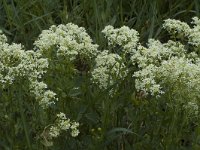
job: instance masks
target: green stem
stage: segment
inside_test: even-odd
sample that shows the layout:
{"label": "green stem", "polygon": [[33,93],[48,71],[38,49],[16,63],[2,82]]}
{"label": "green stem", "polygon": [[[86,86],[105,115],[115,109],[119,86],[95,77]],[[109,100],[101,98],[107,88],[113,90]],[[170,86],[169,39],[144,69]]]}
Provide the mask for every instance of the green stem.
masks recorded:
{"label": "green stem", "polygon": [[30,142],[30,138],[29,138],[27,126],[26,121],[23,110],[23,101],[22,90],[20,87],[19,91],[20,89],[19,94],[19,103],[20,113],[21,117],[24,130],[26,139],[26,141],[28,145],[29,150],[32,150]]}

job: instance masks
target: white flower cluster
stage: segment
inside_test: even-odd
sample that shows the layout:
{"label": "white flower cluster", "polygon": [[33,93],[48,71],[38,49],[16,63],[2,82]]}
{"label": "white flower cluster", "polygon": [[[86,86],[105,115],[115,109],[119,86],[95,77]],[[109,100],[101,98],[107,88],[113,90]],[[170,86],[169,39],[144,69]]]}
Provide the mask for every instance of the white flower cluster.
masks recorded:
{"label": "white flower cluster", "polygon": [[179,38],[183,38],[188,36],[190,33],[190,27],[187,23],[179,21],[180,20],[170,19],[166,19],[163,25],[164,29],[166,29],[170,34]]}
{"label": "white flower cluster", "polygon": [[125,56],[124,54],[130,53],[134,53],[139,41],[139,35],[137,31],[126,26],[124,26],[120,28],[116,28],[116,30],[113,26],[107,25],[109,26],[106,26],[102,32],[103,32],[105,36],[108,41],[108,45],[113,47],[117,46],[121,46],[123,48],[122,53],[123,56],[120,56],[120,55],[116,53],[112,53],[107,50],[102,51],[96,58],[95,61],[96,61],[96,65],[92,72],[92,81],[99,86],[100,89],[105,90],[109,88],[110,88],[109,95],[113,95],[118,86],[118,81],[123,79],[127,76],[128,70],[126,66],[125,60]]}
{"label": "white flower cluster", "polygon": [[[178,93],[184,92],[189,98],[195,98],[200,97],[198,93],[200,89],[200,60],[197,54],[194,49],[191,53],[192,48],[184,45],[177,41],[175,42],[170,40],[166,43],[163,44],[159,41],[154,40],[150,39],[146,47],[139,45],[136,52],[132,55],[131,59],[134,64],[138,64],[139,70],[135,72],[133,76],[136,78],[135,83],[136,89],[139,91],[143,91],[146,95],[149,94],[158,96],[170,90],[173,94]],[[179,34],[183,34],[189,38],[191,34],[191,30],[188,25],[179,21],[169,19],[165,21],[164,27],[171,33],[174,32]],[[194,18],[196,26],[200,24],[200,22],[198,19]]]}
{"label": "white flower cluster", "polygon": [[59,99],[56,98],[56,95],[53,91],[49,90],[47,90],[47,85],[43,82],[34,81],[30,83],[30,89],[31,93],[33,93],[36,99],[39,103],[40,106],[44,108],[44,109],[49,107],[51,104],[55,104],[55,101]]}
{"label": "white flower cluster", "polygon": [[[190,30],[189,39],[189,43],[195,46],[195,47],[200,48],[200,20],[196,17],[194,17],[193,20],[194,27]],[[197,50],[200,51],[199,49]]]}
{"label": "white flower cluster", "polygon": [[41,59],[39,54],[32,51],[27,51],[23,50],[21,45],[19,44],[14,44],[10,45],[6,43],[1,43],[0,46],[0,71],[0,82],[3,84],[12,84],[17,77],[25,77],[29,79],[30,80],[34,80],[41,77],[46,71],[45,70],[48,66],[48,64],[47,59],[42,58]]}
{"label": "white flower cluster", "polygon": [[127,70],[124,63],[123,64],[122,59],[118,54],[110,53],[106,50],[105,50],[99,54],[96,59],[96,66],[92,72],[92,78],[93,82],[97,84],[99,87],[99,88],[103,90],[108,88],[112,86],[118,82],[118,80],[122,80],[126,77],[127,73]]}
{"label": "white flower cluster", "polygon": [[190,23],[194,24],[193,28],[190,28],[190,27],[187,23],[179,21],[180,20],[171,19],[167,19],[163,25],[163,26],[170,34],[175,36],[175,37],[183,39],[186,38],[188,41],[188,43],[198,48],[200,47],[200,22],[199,18],[195,17],[194,17],[192,22]]}
{"label": "white flower cluster", "polygon": [[158,40],[150,39],[147,44],[147,48],[143,46],[139,45],[137,48],[137,50],[133,56],[132,54],[131,60],[134,64],[137,63],[139,68],[143,68],[150,64],[159,65],[160,65],[161,61],[166,60],[171,57],[174,56],[184,56],[186,52],[185,48],[184,47],[180,42],[176,42],[169,40],[167,43],[163,44],[159,41]]}
{"label": "white flower cluster", "polygon": [[198,95],[198,91],[200,90],[200,66],[199,64],[195,64],[188,59],[181,57],[180,58],[176,57],[173,57],[168,60],[162,62],[160,66],[156,66],[152,64],[151,64],[144,68],[136,72],[135,72],[134,76],[136,77],[136,89],[144,91],[145,93],[149,93],[153,95],[158,94],[158,95],[163,93],[165,92],[161,90],[161,85],[163,89],[167,87],[165,86],[170,86],[172,90],[172,92],[177,92],[177,90],[181,90],[184,91],[179,86],[185,87],[184,88],[185,95],[187,92],[190,96],[194,95]]}
{"label": "white flower cluster", "polygon": [[29,87],[32,93],[34,93],[37,100],[38,100],[42,107],[45,107],[53,101],[55,97],[55,93],[51,91],[46,91],[47,85],[43,83],[38,82],[38,81],[46,71],[48,67],[48,63],[47,59],[43,58],[41,58],[41,54],[35,52],[30,50],[26,52],[20,44],[15,44],[9,45],[6,41],[6,37],[2,34],[0,37],[0,87],[4,88],[8,85],[12,85],[16,83],[18,81],[20,81],[20,84],[24,79],[28,82],[30,82]]}
{"label": "white flower cluster", "polygon": [[106,26],[102,32],[103,32],[105,36],[108,40],[108,44],[113,46],[118,45],[123,47],[125,51],[126,52],[130,52],[136,47],[139,40],[139,33],[137,31],[126,26],[121,26],[123,27],[114,29],[114,27],[109,25],[107,26]]}
{"label": "white flower cluster", "polygon": [[3,34],[1,30],[0,31],[0,43],[3,44],[1,43],[6,43],[7,41],[7,37]]}
{"label": "white flower cluster", "polygon": [[79,125],[79,123],[70,121],[70,119],[66,118],[65,114],[61,112],[62,113],[57,114],[57,118],[58,117],[56,121],[55,125],[51,126],[49,130],[50,139],[51,138],[55,138],[59,136],[62,130],[66,131],[70,129],[71,129],[71,136],[74,137],[78,136],[79,132],[80,133],[78,129]]}
{"label": "white flower cluster", "polygon": [[146,67],[134,73],[134,77],[136,77],[135,84],[136,89],[139,91],[143,91],[144,95],[146,95],[150,93],[150,94],[154,96],[154,95],[156,96],[163,93],[163,90],[162,92],[160,84],[157,83],[155,75],[157,73],[158,67],[154,66],[156,65],[151,64]]}
{"label": "white flower cluster", "polygon": [[34,43],[35,45],[43,55],[48,58],[52,53],[54,53],[59,57],[63,57],[68,60],[72,61],[76,59],[78,55],[82,59],[90,59],[97,55],[97,51],[98,45],[94,44],[92,44],[92,40],[83,27],[78,27],[78,26],[71,23],[67,23],[69,24],[54,26],[56,25],[51,26],[49,30],[43,30],[41,34],[39,35],[39,39]]}

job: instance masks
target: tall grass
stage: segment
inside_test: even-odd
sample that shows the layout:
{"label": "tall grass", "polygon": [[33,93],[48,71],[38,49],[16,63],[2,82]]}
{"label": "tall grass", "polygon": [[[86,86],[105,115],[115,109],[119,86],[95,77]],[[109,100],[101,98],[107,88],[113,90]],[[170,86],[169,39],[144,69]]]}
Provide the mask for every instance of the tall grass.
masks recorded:
{"label": "tall grass", "polygon": [[166,36],[161,33],[161,28],[162,20],[167,18],[171,18],[180,19],[187,22],[191,16],[199,16],[200,2],[197,0],[193,0],[189,1],[185,0],[178,0],[174,1],[166,0],[151,0],[153,1],[145,0],[101,0],[103,1],[95,0],[55,0],[57,1],[51,0],[0,0],[0,28],[9,36],[11,41],[23,43],[27,48],[32,48],[32,43],[43,29],[47,29],[50,25],[54,24],[58,24],[72,22],[80,26],[85,27],[88,31],[94,38],[95,42],[99,43],[103,48],[105,42],[99,32],[101,30],[108,24],[118,27],[124,25],[126,25],[139,31],[141,35],[141,41],[145,41],[149,38],[156,37],[162,37]]}
{"label": "tall grass", "polygon": [[[133,73],[139,68],[127,65],[131,71],[123,81],[118,82],[120,89],[112,98],[108,94],[110,89],[101,92],[96,86],[91,85],[91,72],[86,71],[84,64],[69,64],[62,60],[57,60],[54,56],[55,60],[48,58],[54,62],[49,63],[54,67],[49,69],[47,74],[42,78],[51,90],[57,93],[60,101],[45,113],[43,111],[34,100],[34,98],[27,95],[28,91],[26,83],[24,88],[20,89],[21,82],[14,87],[10,87],[7,89],[0,89],[0,100],[4,100],[0,107],[2,108],[0,124],[0,135],[5,135],[5,137],[0,137],[0,148],[8,150],[15,149],[17,150],[22,148],[27,149],[57,150],[64,149],[87,149],[96,150],[100,149],[111,150],[128,150],[137,149],[157,150],[164,149],[168,150],[183,149],[200,149],[199,142],[200,129],[199,126],[199,118],[195,118],[191,121],[182,108],[182,104],[173,102],[173,97],[169,92],[158,100],[153,97],[143,98],[142,93],[136,92],[134,84]],[[33,43],[38,37],[42,30],[47,29],[54,24],[65,24],[71,22],[84,27],[96,43],[100,45],[100,49],[108,48],[106,40],[100,31],[107,25],[111,25],[115,27],[119,27],[126,25],[137,30],[140,34],[140,42],[145,45],[146,41],[150,38],[159,39],[165,41],[169,37],[162,29],[163,20],[169,18],[179,19],[186,22],[190,22],[192,16],[200,16],[200,4],[199,0],[190,1],[186,0],[178,0],[174,1],[166,0],[66,0],[0,0],[0,28],[9,38],[10,42],[22,43],[28,49],[33,49]],[[46,147],[47,141],[40,141],[43,134],[39,134],[48,123],[55,121],[55,117],[51,117],[59,111],[61,111],[68,115],[71,119],[81,123],[80,128],[81,133],[76,139],[64,134],[56,139],[52,147]],[[186,98],[179,96],[186,102],[187,95],[183,94]],[[89,69],[93,67],[94,60],[93,60]],[[8,117],[3,115],[8,113]],[[74,70],[78,71],[75,74]]]}

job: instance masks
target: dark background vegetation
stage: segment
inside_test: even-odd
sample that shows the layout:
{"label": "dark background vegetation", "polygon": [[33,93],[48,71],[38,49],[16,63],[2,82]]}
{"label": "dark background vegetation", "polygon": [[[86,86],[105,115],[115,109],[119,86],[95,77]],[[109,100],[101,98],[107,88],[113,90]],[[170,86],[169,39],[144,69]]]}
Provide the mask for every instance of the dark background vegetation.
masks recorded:
{"label": "dark background vegetation", "polygon": [[191,22],[191,17],[200,15],[200,0],[0,0],[0,28],[9,38],[9,40],[18,43],[22,43],[28,49],[32,48],[32,44],[41,32],[42,30],[47,29],[53,24],[58,24],[72,22],[80,26],[85,27],[94,40],[103,47],[105,42],[100,31],[108,24],[118,27],[126,25],[139,31],[141,35],[141,41],[145,42],[149,38],[165,38],[161,31],[163,20],[169,18],[173,18],[188,22]]}
{"label": "dark background vegetation", "polygon": [[[133,93],[134,89],[134,81],[131,72],[127,79],[127,83],[123,82],[119,93],[115,97],[111,98],[106,95],[106,92],[102,93],[90,87],[90,75],[81,76],[77,75],[76,80],[71,80],[71,75],[64,72],[66,76],[63,76],[62,68],[58,71],[53,70],[51,75],[56,72],[57,80],[50,79],[49,83],[53,81],[59,86],[63,88],[64,94],[60,94],[63,99],[68,101],[63,101],[65,106],[61,102],[58,108],[64,110],[73,118],[78,118],[82,125],[80,128],[81,135],[75,139],[67,136],[58,138],[54,147],[50,147],[49,150],[72,149],[86,149],[97,150],[99,149],[112,150],[118,149],[123,150],[131,150],[133,149],[140,150],[162,149],[171,150],[179,149],[183,150],[200,149],[200,135],[199,120],[195,120],[198,124],[182,119],[186,117],[182,110],[179,112],[175,104],[171,109],[166,105],[168,98],[163,98],[159,103],[152,98],[149,101],[141,99],[140,93]],[[187,22],[191,22],[191,17],[195,16],[200,17],[200,0],[0,0],[0,28],[9,39],[10,42],[22,43],[28,49],[32,49],[34,40],[35,41],[42,30],[47,29],[54,24],[65,24],[70,22],[85,27],[87,31],[91,36],[95,43],[99,44],[101,49],[106,48],[106,41],[103,35],[100,31],[107,25],[112,25],[115,27],[120,27],[126,25],[137,30],[140,34],[140,42],[145,43],[150,38],[155,38],[161,40],[165,40],[168,35],[162,28],[163,20],[170,18],[176,19]],[[35,135],[30,135],[31,144],[26,145],[24,133],[25,128],[19,120],[16,124],[16,120],[21,116],[14,112],[18,112],[18,107],[9,102],[10,106],[5,107],[12,108],[10,114],[11,122],[0,122],[4,125],[0,131],[5,131],[9,134],[0,140],[0,150],[1,146],[8,147],[6,150],[12,149],[17,150],[21,149],[25,144],[26,146],[22,149],[27,149],[33,145],[33,149],[41,149],[41,144],[39,140],[35,140]],[[30,133],[37,133],[36,131],[40,130],[38,123],[45,124],[43,117],[38,117],[27,115],[30,111],[34,116],[36,108],[29,107],[29,101],[24,100],[24,112],[27,110],[26,116],[27,124],[31,126]],[[16,137],[13,126],[21,129],[16,139]],[[78,87],[82,90],[73,92],[73,87]],[[46,116],[39,111],[36,111],[42,116]],[[44,150],[49,149],[42,145]],[[14,91],[14,86],[10,91]],[[13,95],[8,95],[9,99]],[[76,96],[80,99],[75,100]],[[0,106],[4,108],[3,103]],[[15,114],[19,115],[16,118]]]}

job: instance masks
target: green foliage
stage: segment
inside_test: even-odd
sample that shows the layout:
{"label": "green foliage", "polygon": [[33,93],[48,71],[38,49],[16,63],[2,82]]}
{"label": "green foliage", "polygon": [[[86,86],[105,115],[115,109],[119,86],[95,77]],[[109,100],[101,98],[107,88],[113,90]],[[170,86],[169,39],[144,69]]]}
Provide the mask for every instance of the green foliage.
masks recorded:
{"label": "green foliage", "polygon": [[72,22],[78,25],[86,28],[89,33],[100,46],[105,47],[105,41],[99,31],[103,29],[107,24],[117,27],[124,25],[126,25],[137,30],[141,35],[141,40],[145,43],[147,39],[152,37],[156,38],[160,37],[165,39],[166,35],[161,33],[161,26],[164,19],[171,18],[180,19],[187,22],[193,16],[199,16],[200,5],[198,0],[194,0],[190,1],[186,0],[178,0],[174,1],[166,0],[154,0],[152,1],[146,0],[98,0],[33,0],[0,0],[0,28],[9,36],[11,41],[22,43],[28,49],[32,48],[32,44],[43,29],[47,29],[54,24],[65,24],[69,22]]}
{"label": "green foliage", "polygon": [[[200,50],[200,24],[198,18],[194,18],[195,25],[192,29],[190,24],[186,29],[178,20],[165,20],[164,27],[169,33],[162,31],[163,20],[169,18],[180,19],[187,22],[191,22],[191,16],[199,16],[200,5],[198,0],[191,1],[181,0],[173,1],[165,0],[103,0],[69,0],[65,1],[41,0],[0,0],[0,7],[1,14],[0,23],[2,31],[8,36],[10,41],[22,43],[26,47],[16,44],[8,44],[5,36],[0,34],[0,149],[13,150],[27,149],[31,150],[54,150],[67,149],[72,150],[76,149],[95,150],[101,149],[110,150],[139,150],[144,149],[151,150],[158,150],[162,149],[171,150],[200,149],[200,119],[199,115],[200,101],[199,91],[200,87]],[[85,29],[68,22],[72,22],[84,27]],[[24,51],[31,48],[35,51]],[[55,26],[62,23],[65,25]],[[123,26],[126,25],[134,29]],[[159,41],[168,41],[163,43]],[[122,28],[115,28],[113,26]],[[159,39],[155,40],[149,38]]]}

